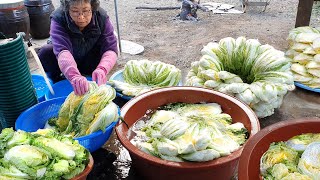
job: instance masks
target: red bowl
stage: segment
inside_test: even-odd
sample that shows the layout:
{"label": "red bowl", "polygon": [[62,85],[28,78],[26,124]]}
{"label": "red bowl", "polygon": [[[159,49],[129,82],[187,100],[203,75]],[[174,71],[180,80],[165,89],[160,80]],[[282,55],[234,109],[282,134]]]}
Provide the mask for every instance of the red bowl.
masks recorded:
{"label": "red bowl", "polygon": [[265,128],[260,131],[252,138],[248,140],[243,149],[243,151],[239,161],[238,176],[238,180],[255,180],[262,179],[260,175],[260,160],[262,156],[268,149],[271,143],[274,142],[285,141],[289,139],[294,136],[306,133],[320,133],[320,118],[307,118],[305,119],[298,119],[283,121],[277,123],[269,126]]}
{"label": "red bowl", "polygon": [[86,180],[86,179],[88,175],[91,171],[93,167],[94,163],[93,157],[92,157],[90,153],[89,158],[89,162],[85,169],[84,168],[83,172],[72,178],[71,180]]}
{"label": "red bowl", "polygon": [[[145,114],[148,109],[155,109],[168,103],[181,102],[191,103],[208,102],[214,102],[220,104],[224,113],[230,114],[234,122],[242,122],[250,133],[250,138],[260,130],[260,125],[258,119],[252,110],[247,105],[232,97],[223,93],[207,89],[196,87],[168,87],[147,92],[132,99],[121,108],[121,115],[126,123],[130,127]],[[237,169],[238,161],[242,151],[242,147],[228,156],[222,157],[211,161],[203,162],[183,162],[181,163],[164,160],[145,153],[130,143],[130,142],[127,136],[128,128],[125,123],[119,122],[116,127],[116,133],[121,143],[129,152],[132,159],[132,166],[139,175],[144,177],[144,179],[175,179],[173,180],[182,179],[198,179],[229,179],[235,175]]]}

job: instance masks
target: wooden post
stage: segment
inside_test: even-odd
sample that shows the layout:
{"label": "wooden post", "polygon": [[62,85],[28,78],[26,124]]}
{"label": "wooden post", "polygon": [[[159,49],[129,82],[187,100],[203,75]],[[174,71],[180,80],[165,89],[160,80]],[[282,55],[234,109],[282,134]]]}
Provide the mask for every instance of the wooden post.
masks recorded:
{"label": "wooden post", "polygon": [[312,9],[314,1],[315,0],[299,0],[298,9],[297,14],[295,27],[305,26],[309,26],[310,22],[311,12],[312,14]]}

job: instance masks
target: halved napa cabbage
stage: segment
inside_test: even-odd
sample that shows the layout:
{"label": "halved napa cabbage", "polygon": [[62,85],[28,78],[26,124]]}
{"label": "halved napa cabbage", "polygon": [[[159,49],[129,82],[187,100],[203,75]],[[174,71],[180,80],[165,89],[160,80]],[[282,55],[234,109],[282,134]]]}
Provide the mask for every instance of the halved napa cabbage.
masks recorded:
{"label": "halved napa cabbage", "polygon": [[292,49],[298,52],[302,52],[306,49],[311,47],[311,45],[303,43],[295,43],[291,46],[291,50]]}
{"label": "halved napa cabbage", "polygon": [[296,166],[299,160],[299,153],[294,150],[288,147],[283,142],[280,142],[276,143],[272,143],[269,148],[262,156],[260,160],[260,171],[262,175],[267,175],[268,171],[270,171],[273,167],[275,165],[280,163],[284,164],[288,168],[290,172],[296,172],[297,170]]}
{"label": "halved napa cabbage", "polygon": [[213,149],[207,149],[205,150],[197,151],[193,153],[187,154],[185,154],[181,155],[182,158],[189,161],[196,161],[200,162],[203,161],[207,161],[215,159],[219,157],[220,157],[220,156],[219,152]]}
{"label": "halved napa cabbage", "polygon": [[303,76],[308,76],[307,70],[306,67],[298,63],[294,63],[293,65],[292,63],[291,70],[298,74],[302,75]]}
{"label": "halved napa cabbage", "polygon": [[319,54],[320,52],[320,38],[317,38],[313,41],[312,46],[312,47],[317,54]]}
{"label": "halved napa cabbage", "polygon": [[316,54],[314,57],[314,61],[318,63],[320,63],[320,54]]}
{"label": "halved napa cabbage", "polygon": [[131,96],[136,96],[151,89],[169,86],[177,86],[181,79],[181,71],[177,68],[175,66],[158,61],[150,61],[145,59],[143,60],[131,60],[126,63],[123,73],[123,77],[125,82],[115,81],[117,80],[111,80],[110,84],[118,90],[122,92],[123,94]]}
{"label": "halved napa cabbage", "polygon": [[320,34],[318,33],[302,33],[298,34],[295,38],[296,43],[297,42],[304,43],[311,43],[316,39],[320,37]]}
{"label": "halved napa cabbage", "polygon": [[302,154],[300,159],[298,165],[299,170],[304,174],[308,175],[311,178],[315,180],[316,179],[320,179],[320,142],[313,142],[307,146],[305,150]]}
{"label": "halved napa cabbage", "polygon": [[319,79],[320,77],[320,69],[307,69],[307,72],[315,77],[315,79]]}
{"label": "halved napa cabbage", "polygon": [[[142,119],[143,123],[137,123],[144,125],[133,131],[140,136],[136,136],[130,141],[136,146],[143,151],[166,160],[177,161],[175,162],[188,161],[206,161],[230,154],[239,148],[247,139],[247,131],[242,123],[238,123],[232,124],[232,119],[230,115],[223,113],[220,105],[216,103],[202,103],[198,104],[176,103],[172,103],[161,107],[152,114],[149,120]],[[140,130],[144,133],[139,133]]]}
{"label": "halved napa cabbage", "polygon": [[297,62],[301,64],[306,64],[311,61],[313,60],[313,56],[312,55],[308,55],[303,53],[301,53],[297,55],[293,58],[293,62]]}
{"label": "halved napa cabbage", "polygon": [[118,106],[114,103],[111,101],[100,111],[96,114],[95,114],[94,118],[90,123],[88,128],[86,131],[86,135],[90,134],[99,130],[102,130],[104,133],[105,131],[105,127],[106,127],[113,122],[117,121],[119,117],[118,113]]}
{"label": "halved napa cabbage", "polygon": [[311,47],[307,48],[302,52],[305,54],[311,55],[315,55],[316,53],[316,51]]}
{"label": "halved napa cabbage", "polygon": [[320,63],[313,61],[309,61],[311,62],[307,63],[305,67],[309,69],[320,69]]}
{"label": "halved napa cabbage", "polygon": [[309,81],[313,79],[313,77],[309,75],[305,76],[298,74],[294,73],[293,75],[295,80],[299,82],[300,82],[304,83]]}
{"label": "halved napa cabbage", "polygon": [[287,146],[291,147],[292,148],[297,151],[302,152],[305,150],[308,145],[312,142],[314,142],[315,138],[314,140],[314,134],[312,133],[308,133],[306,134],[298,135],[291,138],[287,141],[286,142]]}

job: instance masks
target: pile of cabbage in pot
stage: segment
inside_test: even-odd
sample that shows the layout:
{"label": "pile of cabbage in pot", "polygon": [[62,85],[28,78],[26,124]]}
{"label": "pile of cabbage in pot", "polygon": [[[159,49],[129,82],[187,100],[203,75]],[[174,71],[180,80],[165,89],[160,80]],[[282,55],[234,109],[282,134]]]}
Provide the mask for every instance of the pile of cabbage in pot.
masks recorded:
{"label": "pile of cabbage in pot", "polygon": [[123,73],[123,77],[125,82],[114,80],[110,80],[109,82],[112,86],[123,94],[129,96],[136,96],[140,94],[151,90],[157,88],[173,86],[177,86],[181,79],[181,70],[170,64],[168,64],[158,61],[150,61],[145,59],[143,60],[131,60],[127,62],[124,68]]}
{"label": "pile of cabbage in pot", "polygon": [[106,127],[110,125],[113,122],[117,121],[119,116],[118,113],[118,107],[113,101],[116,95],[115,89],[108,85],[102,85],[98,86],[94,81],[90,81],[89,86],[89,91],[85,94],[81,96],[74,95],[74,92],[70,93],[63,104],[61,106],[57,117],[49,119],[45,128],[52,128],[63,134],[70,135],[74,137],[78,137],[90,134],[99,130],[105,131]]}
{"label": "pile of cabbage in pot", "polygon": [[310,27],[306,26],[307,27],[300,27],[290,30],[288,38],[289,44],[289,48],[285,55],[292,59],[292,64],[291,69],[293,73],[295,81],[302,83],[312,88],[320,88],[320,29]]}
{"label": "pile of cabbage in pot", "polygon": [[262,118],[273,114],[275,108],[279,108],[282,103],[283,98],[286,93],[295,88],[292,74],[290,70],[291,62],[290,58],[285,57],[284,52],[277,50],[268,44],[262,45],[258,40],[252,39],[247,39],[244,37],[240,37],[236,39],[229,37],[222,39],[217,43],[215,42],[210,42],[201,50],[202,56],[200,60],[196,61],[191,64],[191,69],[187,75],[186,85],[205,87],[229,94],[236,97],[246,103],[253,109],[257,116]]}
{"label": "pile of cabbage in pot", "polygon": [[222,112],[220,105],[216,103],[189,104],[185,103],[174,103],[161,107],[155,111],[148,112],[145,117],[135,123],[129,132],[131,143],[141,150],[149,154],[166,160],[178,162],[191,161],[207,161],[228,155],[240,148],[241,145],[244,144],[248,137],[248,133],[243,124],[239,122],[232,124],[232,119],[230,115]]}
{"label": "pile of cabbage in pot", "polygon": [[44,130],[39,130],[36,132],[31,133],[19,130],[15,131],[11,128],[2,129],[0,136],[0,179],[4,179],[8,180],[11,179],[70,179],[81,173],[86,167],[89,161],[89,152],[75,140],[70,137],[60,135],[53,130],[48,129]]}
{"label": "pile of cabbage in pot", "polygon": [[264,180],[320,180],[320,134],[315,134],[309,133],[307,134],[298,135],[293,137],[287,141],[283,142],[275,142],[270,145],[269,149],[265,152],[261,158],[260,163],[260,171],[262,176]]}

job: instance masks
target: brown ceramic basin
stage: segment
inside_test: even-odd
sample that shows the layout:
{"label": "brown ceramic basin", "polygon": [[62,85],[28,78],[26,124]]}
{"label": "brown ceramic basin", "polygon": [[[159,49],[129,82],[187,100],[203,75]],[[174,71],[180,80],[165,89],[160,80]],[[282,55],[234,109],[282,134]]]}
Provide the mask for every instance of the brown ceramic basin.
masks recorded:
{"label": "brown ceramic basin", "polygon": [[259,132],[252,138],[248,140],[243,149],[243,152],[241,156],[239,161],[238,178],[240,180],[256,180],[261,179],[260,172],[260,159],[263,153],[267,151],[271,143],[274,142],[285,141],[296,135],[299,135],[305,133],[320,133],[320,118],[309,118],[307,119],[299,119],[284,121],[274,124],[263,129]]}
{"label": "brown ceramic basin", "polygon": [[92,156],[90,153],[89,158],[89,162],[87,166],[83,171],[83,172],[72,178],[71,180],[86,180],[88,175],[91,171],[93,167],[94,163],[94,161]]}
{"label": "brown ceramic basin", "polygon": [[[147,92],[132,99],[121,108],[121,115],[126,123],[131,126],[146,113],[147,109],[155,109],[163,105],[176,102],[196,103],[203,102],[214,102],[221,105],[223,112],[230,114],[232,117],[234,122],[242,122],[250,133],[250,137],[257,133],[260,129],[259,121],[252,110],[248,106],[236,99],[228,95],[215,91],[197,87],[168,87]],[[230,155],[206,162],[183,162],[181,163],[164,160],[147,154],[135,147],[127,138],[128,128],[125,123],[119,122],[116,127],[116,132],[119,139],[122,144],[129,152],[132,159],[132,166],[140,176],[144,177],[144,179],[175,179],[173,180],[182,179],[187,180],[195,179],[199,180],[206,179],[229,179],[234,176],[237,169],[238,161],[242,151],[242,148],[234,152]]]}

